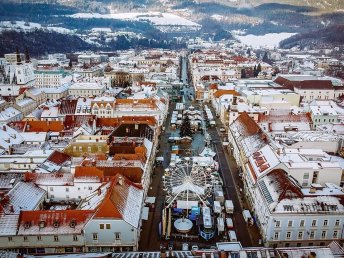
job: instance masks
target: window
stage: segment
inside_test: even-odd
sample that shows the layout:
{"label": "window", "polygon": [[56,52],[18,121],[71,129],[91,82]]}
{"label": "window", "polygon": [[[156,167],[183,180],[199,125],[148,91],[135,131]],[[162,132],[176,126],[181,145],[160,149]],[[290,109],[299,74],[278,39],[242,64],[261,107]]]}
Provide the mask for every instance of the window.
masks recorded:
{"label": "window", "polygon": [[298,237],[297,238],[299,239],[303,239],[303,232],[301,231],[302,232],[298,232]]}
{"label": "window", "polygon": [[305,225],[305,221],[304,220],[300,220],[300,227],[304,227]]}
{"label": "window", "polygon": [[91,146],[88,146],[88,152],[91,152]]}
{"label": "window", "polygon": [[293,222],[294,221],[290,220],[288,222],[288,227],[292,227],[293,226]]}
{"label": "window", "polygon": [[326,238],[326,235],[327,231],[322,231],[321,238]]}
{"label": "window", "polygon": [[115,234],[115,240],[120,240],[120,234],[121,233],[117,232]]}
{"label": "window", "polygon": [[328,220],[324,220],[323,222],[323,226],[328,226]]}
{"label": "window", "polygon": [[104,224],[99,224],[99,229],[103,230],[104,228]]}
{"label": "window", "polygon": [[335,221],[335,226],[339,226],[340,224],[340,220],[339,219]]}
{"label": "window", "polygon": [[291,239],[291,232],[289,230],[286,234],[286,239]]}
{"label": "window", "polygon": [[106,224],[106,229],[111,229],[111,224]]}
{"label": "window", "polygon": [[313,239],[314,239],[315,235],[315,231],[310,231],[310,237],[308,238]]}
{"label": "window", "polygon": [[37,240],[40,241],[42,240],[41,236],[37,236]]}
{"label": "window", "polygon": [[77,235],[73,235],[73,241],[78,241],[78,236]]}
{"label": "window", "polygon": [[54,241],[57,242],[59,241],[59,239],[57,235],[54,236]]}
{"label": "window", "polygon": [[275,221],[275,227],[278,228],[282,225],[281,224],[280,221]]}
{"label": "window", "polygon": [[8,240],[9,242],[13,241],[12,237],[10,237],[12,236],[8,237]]}
{"label": "window", "polygon": [[311,227],[312,225],[312,227],[316,227],[317,225],[317,220],[315,219],[313,220],[312,221]]}
{"label": "window", "polygon": [[69,192],[69,188],[67,188],[69,187],[65,188],[66,192]]}
{"label": "window", "polygon": [[280,233],[279,232],[275,232],[274,235],[274,240],[278,240],[279,239],[279,235]]}
{"label": "window", "polygon": [[92,187],[90,186],[89,185],[88,190],[92,190]]}
{"label": "window", "polygon": [[28,237],[26,236],[22,237],[24,238],[24,241],[28,241]]}
{"label": "window", "polygon": [[98,241],[98,234],[97,233],[93,233],[93,239],[94,241]]}
{"label": "window", "polygon": [[336,230],[334,231],[333,232],[333,238],[338,238],[338,231]]}
{"label": "window", "polygon": [[301,243],[297,243],[297,247],[301,247]]}
{"label": "window", "polygon": [[309,179],[309,173],[304,173],[303,178],[304,179]]}

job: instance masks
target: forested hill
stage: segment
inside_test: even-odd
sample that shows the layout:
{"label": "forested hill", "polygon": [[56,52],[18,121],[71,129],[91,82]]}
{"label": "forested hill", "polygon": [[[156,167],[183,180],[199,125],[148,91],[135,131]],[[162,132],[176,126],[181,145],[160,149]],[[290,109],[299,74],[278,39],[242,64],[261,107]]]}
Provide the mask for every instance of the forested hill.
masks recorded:
{"label": "forested hill", "polygon": [[279,45],[283,48],[289,48],[297,46],[300,46],[300,48],[310,48],[322,46],[323,47],[330,46],[328,47],[339,46],[344,47],[344,25],[343,24],[337,25],[330,26],[324,29],[312,31],[310,32],[298,34],[282,41]]}

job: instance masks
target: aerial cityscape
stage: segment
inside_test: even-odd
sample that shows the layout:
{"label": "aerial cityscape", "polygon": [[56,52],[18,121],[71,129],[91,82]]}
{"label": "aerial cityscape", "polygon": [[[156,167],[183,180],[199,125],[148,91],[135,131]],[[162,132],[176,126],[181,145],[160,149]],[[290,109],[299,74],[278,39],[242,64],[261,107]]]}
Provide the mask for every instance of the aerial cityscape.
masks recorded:
{"label": "aerial cityscape", "polygon": [[156,258],[160,257],[245,258],[344,258],[344,1],[338,0],[111,0],[0,0],[0,258],[31,258],[35,257],[68,258]]}

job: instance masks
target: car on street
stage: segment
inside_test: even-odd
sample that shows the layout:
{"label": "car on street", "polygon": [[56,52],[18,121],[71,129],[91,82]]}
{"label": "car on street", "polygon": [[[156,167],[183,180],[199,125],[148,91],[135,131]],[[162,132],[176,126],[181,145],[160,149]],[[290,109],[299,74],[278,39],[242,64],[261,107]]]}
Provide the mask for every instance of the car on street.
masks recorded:
{"label": "car on street", "polygon": [[187,243],[183,243],[182,246],[182,251],[189,251],[189,244]]}
{"label": "car on street", "polygon": [[223,127],[222,126],[219,130],[221,131],[219,132],[226,132],[226,129]]}
{"label": "car on street", "polygon": [[193,245],[191,248],[192,251],[196,251],[200,249],[199,248],[197,245]]}
{"label": "car on street", "polygon": [[168,248],[169,250],[173,250],[174,248],[174,242],[172,241],[171,240],[168,244]]}

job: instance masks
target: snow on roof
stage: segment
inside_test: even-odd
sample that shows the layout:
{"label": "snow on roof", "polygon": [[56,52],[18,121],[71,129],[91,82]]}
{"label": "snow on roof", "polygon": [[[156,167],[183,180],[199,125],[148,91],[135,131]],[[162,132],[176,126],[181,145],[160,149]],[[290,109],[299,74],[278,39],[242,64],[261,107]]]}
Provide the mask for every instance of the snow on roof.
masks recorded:
{"label": "snow on roof", "polygon": [[278,158],[272,149],[269,145],[266,145],[258,151],[253,154],[249,159],[249,160],[254,171],[257,177],[260,177],[263,172],[265,174],[270,171],[277,166],[280,162]]}
{"label": "snow on roof", "polygon": [[8,149],[8,147],[14,144],[19,144],[23,142],[23,139],[17,131],[10,127],[6,125],[2,125],[1,127],[0,125],[0,147],[5,148],[3,149]]}
{"label": "snow on roof", "polygon": [[85,225],[91,218],[94,212],[93,210],[38,210],[34,211],[22,211],[19,223],[18,234],[21,235],[53,235],[74,234],[72,233],[78,234],[82,233]]}
{"label": "snow on roof", "polygon": [[51,107],[45,107],[42,112],[41,115],[42,121],[43,119],[44,118],[49,118],[53,117],[54,118],[58,117],[59,109],[59,107],[53,106]]}
{"label": "snow on roof", "polygon": [[121,218],[128,223],[137,229],[140,221],[142,204],[143,200],[143,190],[130,181],[130,180],[119,174],[117,174],[113,179],[113,180],[102,187],[94,193],[85,199],[85,200],[81,206],[82,209],[88,209],[96,206],[97,208],[94,218]]}
{"label": "snow on roof", "polygon": [[339,141],[340,137],[337,135],[333,133],[327,133],[320,131],[303,131],[301,132],[295,132],[297,133],[292,132],[278,133],[278,137],[277,134],[275,137],[284,142],[285,141],[290,141],[301,142],[299,141],[308,142],[316,142],[320,141],[321,142],[330,141],[335,142]]}
{"label": "snow on roof", "polygon": [[69,186],[74,185],[74,178],[73,174],[67,173],[37,173],[37,175],[34,181],[37,185],[41,185],[45,186],[47,185],[51,186],[52,185]]}
{"label": "snow on roof", "polygon": [[101,84],[100,84],[96,82],[77,82],[73,84],[72,84],[69,89],[72,90],[100,90],[104,88],[106,86]]}
{"label": "snow on roof", "polygon": [[25,105],[29,105],[34,103],[35,101],[30,98],[24,98],[24,99],[17,101],[16,104],[21,107],[24,107]]}
{"label": "snow on roof", "polygon": [[24,142],[45,142],[47,138],[47,133],[45,132],[23,132],[19,135],[23,138]]}
{"label": "snow on roof", "polygon": [[323,213],[328,214],[329,212],[336,213],[344,214],[344,207],[341,203],[341,199],[337,197],[333,196],[318,196],[314,197],[309,197],[290,199],[284,199],[279,202],[274,210],[278,213],[282,213],[287,212],[287,213],[294,212],[292,213],[298,212],[303,214],[305,213]]}
{"label": "snow on roof", "polygon": [[[19,219],[19,214],[8,215],[2,214],[0,217],[0,236],[13,236],[17,234],[17,227]],[[0,255],[1,257],[1,253]]]}
{"label": "snow on roof", "polygon": [[18,110],[12,107],[9,107],[0,112],[0,123],[1,121],[5,122],[12,118],[17,116],[18,115],[22,113]]}
{"label": "snow on roof", "polygon": [[69,85],[65,85],[67,84],[63,85],[62,85],[58,87],[41,88],[41,90],[47,94],[57,94],[62,93],[68,90],[69,89]]}
{"label": "snow on roof", "polygon": [[[24,182],[18,182],[14,187],[8,194],[9,201],[8,205],[4,206],[4,212],[10,214],[19,214],[23,210],[34,210],[43,200],[46,195],[46,191],[40,188],[32,183]],[[13,206],[13,212],[12,210],[11,205]]]}

